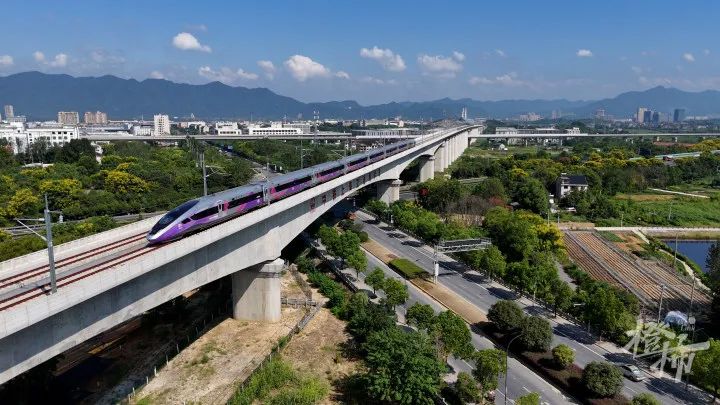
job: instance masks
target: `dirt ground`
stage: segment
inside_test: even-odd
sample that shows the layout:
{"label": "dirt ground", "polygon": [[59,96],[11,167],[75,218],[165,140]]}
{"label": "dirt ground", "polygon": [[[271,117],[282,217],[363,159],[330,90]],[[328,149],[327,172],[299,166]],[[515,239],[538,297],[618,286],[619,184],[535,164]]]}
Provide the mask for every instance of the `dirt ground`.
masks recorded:
{"label": "dirt ground", "polygon": [[645,243],[639,236],[632,232],[613,232],[614,234],[623,239],[623,242],[614,242],[615,245],[627,252],[631,253],[634,251],[642,250]]}
{"label": "dirt ground", "polygon": [[468,323],[472,325],[481,322],[487,322],[486,314],[476,306],[457,294],[441,285],[433,283],[429,281],[420,279],[412,279],[412,284],[416,286],[437,301],[454,312],[461,317]]}
{"label": "dirt ground", "polygon": [[[222,321],[185,349],[160,370],[155,378],[134,396],[134,403],[153,404],[175,404],[184,403],[225,404],[239,381],[243,381],[271,350],[281,337],[286,335],[306,313],[306,309],[283,307],[281,322],[272,324],[260,322],[249,322],[239,321],[229,318]],[[295,297],[301,297],[302,293],[290,274],[286,273],[282,276],[283,294]]]}
{"label": "dirt ground", "polygon": [[335,404],[340,403],[339,393],[337,389],[337,383],[341,381],[346,377],[356,373],[361,366],[358,360],[345,358],[341,355],[345,344],[350,341],[350,335],[345,332],[346,322],[337,319],[329,310],[322,308],[304,330],[294,337],[282,353],[283,358],[291,364],[297,370],[303,373],[311,374],[326,381],[330,387],[330,395],[320,404]]}

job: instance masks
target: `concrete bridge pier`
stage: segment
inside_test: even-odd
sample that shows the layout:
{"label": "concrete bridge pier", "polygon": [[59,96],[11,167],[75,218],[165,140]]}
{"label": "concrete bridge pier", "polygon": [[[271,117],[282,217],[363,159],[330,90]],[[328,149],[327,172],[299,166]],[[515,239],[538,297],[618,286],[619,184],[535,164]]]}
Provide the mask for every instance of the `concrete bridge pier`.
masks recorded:
{"label": "concrete bridge pier", "polygon": [[435,166],[435,157],[432,156],[428,157],[421,157],[419,161],[420,166],[420,170],[419,181],[423,182],[434,178]]}
{"label": "concrete bridge pier", "polygon": [[400,187],[402,184],[402,180],[385,180],[377,183],[377,196],[378,200],[382,201],[388,204],[388,205],[394,202],[399,200],[400,194]]}
{"label": "concrete bridge pier", "polygon": [[232,291],[233,319],[240,320],[276,322],[281,321],[281,291],[280,274],[284,266],[283,259],[278,259],[256,265],[232,274]]}
{"label": "concrete bridge pier", "polygon": [[437,172],[442,172],[446,169],[445,162],[445,155],[444,146],[441,145],[437,150],[435,153],[434,160],[434,171]]}

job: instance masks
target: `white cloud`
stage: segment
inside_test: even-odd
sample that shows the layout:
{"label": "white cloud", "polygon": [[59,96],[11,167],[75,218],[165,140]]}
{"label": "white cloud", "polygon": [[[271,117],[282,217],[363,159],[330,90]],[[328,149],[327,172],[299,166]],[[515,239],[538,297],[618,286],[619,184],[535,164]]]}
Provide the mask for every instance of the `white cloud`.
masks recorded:
{"label": "white cloud", "polygon": [[371,76],[367,76],[360,79],[361,82],[370,84],[383,85],[387,84],[388,85],[393,85],[397,84],[397,81],[393,79],[387,80],[385,80],[377,78]]}
{"label": "white cloud", "polygon": [[206,25],[204,24],[198,24],[194,25],[187,25],[186,28],[187,29],[190,31],[201,32],[206,32],[208,29]]}
{"label": "white cloud", "polygon": [[5,67],[11,66],[14,64],[14,60],[12,56],[8,55],[0,55],[0,66]]}
{"label": "white cloud", "polygon": [[474,85],[499,85],[511,87],[523,86],[529,84],[524,81],[517,79],[517,72],[511,72],[506,74],[497,76],[494,78],[480,77],[474,76],[469,79],[469,84]]}
{"label": "white cloud", "polygon": [[463,62],[465,59],[466,58],[464,54],[460,52],[456,51],[453,51],[453,58],[460,62]]}
{"label": "white cloud", "polygon": [[502,57],[506,57],[506,53],[502,50],[500,49],[496,49],[495,52],[498,56]]}
{"label": "white cloud", "polygon": [[300,55],[294,55],[284,62],[286,68],[296,80],[303,82],[310,78],[317,77],[328,77],[331,73],[328,68],[306,56]]}
{"label": "white cloud", "polygon": [[592,57],[593,55],[593,54],[590,50],[586,49],[579,49],[576,54],[579,57]]}
{"label": "white cloud", "polygon": [[480,77],[474,76],[469,79],[469,84],[474,85],[485,85],[494,84],[493,80],[489,79],[485,77]]}
{"label": "white cloud", "polygon": [[159,71],[155,70],[150,73],[149,77],[153,79],[165,79],[165,77],[163,73]]}
{"label": "white cloud", "polygon": [[684,57],[682,58],[688,62],[693,62],[695,61],[695,57],[694,56],[692,53],[684,53],[682,57]]}
{"label": "white cloud", "polygon": [[101,50],[96,50],[92,51],[90,55],[92,60],[96,63],[101,64],[121,64],[125,62],[125,58],[119,55],[116,55],[104,50],[100,49]]}
{"label": "white cloud", "polygon": [[632,66],[631,69],[634,73],[639,74],[643,73],[644,70],[640,67],[636,66]]}
{"label": "white cloud", "polygon": [[375,46],[371,49],[365,48],[360,49],[360,56],[364,58],[372,59],[380,63],[385,70],[390,71],[397,72],[405,70],[406,68],[405,62],[399,54],[395,54],[391,49],[382,49]]}
{"label": "white cloud", "polygon": [[445,57],[441,55],[431,56],[426,54],[422,54],[417,59],[418,63],[426,74],[435,74],[441,77],[445,77],[450,78],[455,77],[456,73],[462,70],[463,66],[455,58],[449,57]]}
{"label": "white cloud", "polygon": [[705,49],[704,48],[703,53],[705,56],[709,56],[711,52],[710,51],[709,49]]}
{"label": "white cloud", "polygon": [[65,67],[68,62],[68,55],[62,53],[56,54],[52,61],[48,61],[43,53],[39,51],[35,51],[33,54],[33,57],[36,62],[53,67]]}
{"label": "white cloud", "polygon": [[206,45],[202,45],[195,36],[187,32],[181,32],[174,37],[172,41],[173,46],[181,50],[188,50],[206,52],[210,53],[212,51],[210,47]]}
{"label": "white cloud", "polygon": [[276,71],[276,67],[274,65],[272,61],[266,60],[261,60],[257,62],[257,64],[264,72],[267,79],[272,80],[274,79],[274,75]]}
{"label": "white cloud", "polygon": [[203,66],[198,69],[199,75],[210,80],[217,81],[227,84],[232,84],[244,80],[255,80],[259,77],[257,74],[245,71],[241,68],[234,70],[226,67],[222,67],[218,70],[215,70],[208,66]]}
{"label": "white cloud", "polygon": [[54,61],[49,62],[49,65],[53,67],[64,67],[67,65],[68,57],[66,54],[61,53],[56,55],[55,56],[53,60]]}
{"label": "white cloud", "polygon": [[339,71],[335,73],[335,77],[336,77],[344,79],[350,79],[350,75],[346,72],[342,71]]}

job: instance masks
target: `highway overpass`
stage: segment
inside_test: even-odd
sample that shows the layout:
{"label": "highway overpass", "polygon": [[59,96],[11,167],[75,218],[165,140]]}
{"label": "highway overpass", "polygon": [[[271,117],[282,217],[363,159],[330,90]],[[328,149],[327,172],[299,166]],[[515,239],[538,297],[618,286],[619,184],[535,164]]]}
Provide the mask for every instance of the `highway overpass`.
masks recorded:
{"label": "highway overpass", "polygon": [[279,257],[282,249],[315,220],[339,201],[358,190],[372,184],[376,185],[379,199],[389,202],[399,199],[400,174],[412,161],[420,160],[420,180],[426,180],[458,158],[481,129],[477,126],[463,126],[423,136],[414,147],[387,158],[188,237],[159,246],[147,246],[144,236],[158,218],[151,218],[106,232],[57,246],[55,251],[58,292],[49,294],[47,255],[42,251],[0,263],[0,384],[108,329],[189,291],[225,276],[232,275],[233,314],[236,318],[277,321],[280,315]]}

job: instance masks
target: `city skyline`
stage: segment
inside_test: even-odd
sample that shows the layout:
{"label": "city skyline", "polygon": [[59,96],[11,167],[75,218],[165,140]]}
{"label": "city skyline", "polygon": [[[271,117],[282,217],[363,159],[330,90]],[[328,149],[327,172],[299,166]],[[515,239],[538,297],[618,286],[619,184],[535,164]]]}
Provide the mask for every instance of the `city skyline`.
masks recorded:
{"label": "city skyline", "polygon": [[[6,6],[8,32],[17,32],[0,49],[0,75],[34,70],[78,76],[101,76],[107,74],[136,79],[163,78],[178,82],[200,84],[217,80],[233,86],[264,87],[305,102],[352,99],[364,104],[406,100],[419,101],[447,97],[485,100],[542,98],[597,99],[632,90],[641,90],[661,85],[692,91],[720,88],[720,77],[714,74],[719,62],[712,42],[712,18],[699,18],[717,14],[718,6],[712,3],[691,2],[676,10],[669,2],[654,2],[652,6],[616,2],[604,3],[601,9],[573,2],[492,4],[457,2],[441,7],[418,7],[412,2],[368,2],[361,7],[345,3],[316,2],[300,4],[289,2],[238,4],[216,3],[215,7],[197,8],[186,2],[155,2],[150,10],[138,2],[101,4],[38,2],[31,4],[11,0]],[[588,24],[587,14],[593,12],[593,25]],[[656,29],[672,23],[673,30]]]}

